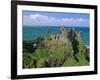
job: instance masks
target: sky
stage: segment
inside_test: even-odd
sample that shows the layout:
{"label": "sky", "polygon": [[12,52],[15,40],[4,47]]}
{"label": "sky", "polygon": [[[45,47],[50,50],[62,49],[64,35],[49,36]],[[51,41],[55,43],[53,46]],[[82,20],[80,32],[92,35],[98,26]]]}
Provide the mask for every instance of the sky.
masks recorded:
{"label": "sky", "polygon": [[68,13],[54,12],[42,12],[28,11],[23,11],[22,14],[23,22],[23,26],[34,26],[32,27],[37,26],[61,26],[62,25],[71,27],[69,26],[73,27],[71,26],[82,27],[89,27],[89,14],[85,13]]}

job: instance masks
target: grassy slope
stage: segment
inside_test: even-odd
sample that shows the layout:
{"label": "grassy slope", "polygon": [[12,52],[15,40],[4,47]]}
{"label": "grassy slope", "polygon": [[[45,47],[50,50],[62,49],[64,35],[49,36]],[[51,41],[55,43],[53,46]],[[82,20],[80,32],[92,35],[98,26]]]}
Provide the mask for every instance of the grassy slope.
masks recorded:
{"label": "grassy slope", "polygon": [[79,64],[76,60],[72,58],[68,58],[63,65],[64,66],[79,66]]}
{"label": "grassy slope", "polygon": [[76,56],[79,61],[79,65],[84,66],[85,65],[89,65],[89,63],[81,54],[77,54]]}

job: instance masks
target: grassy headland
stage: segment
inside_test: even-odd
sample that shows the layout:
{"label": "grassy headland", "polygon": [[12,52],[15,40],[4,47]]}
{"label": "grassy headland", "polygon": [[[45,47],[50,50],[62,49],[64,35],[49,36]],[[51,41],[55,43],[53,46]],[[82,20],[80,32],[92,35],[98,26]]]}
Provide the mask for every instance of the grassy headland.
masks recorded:
{"label": "grassy headland", "polygon": [[38,39],[34,41],[35,40],[31,41],[23,41],[23,68],[35,68],[52,67],[59,67],[63,66],[61,67],[74,66],[84,66],[89,65],[89,48],[86,47],[81,38],[81,33],[77,31],[76,31],[72,28],[68,29],[70,30],[65,30],[63,26],[60,29],[60,33],[55,35],[50,32],[48,32],[48,36],[39,38]]}

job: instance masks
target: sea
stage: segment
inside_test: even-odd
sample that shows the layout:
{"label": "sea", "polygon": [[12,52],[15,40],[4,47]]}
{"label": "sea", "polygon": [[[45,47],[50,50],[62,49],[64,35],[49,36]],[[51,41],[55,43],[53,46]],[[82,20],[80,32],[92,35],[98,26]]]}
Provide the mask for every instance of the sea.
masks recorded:
{"label": "sea", "polygon": [[[23,35],[22,33],[23,37],[23,40],[27,40],[27,41],[31,40],[35,40],[39,37],[43,37],[47,36],[47,33],[50,32],[53,34],[55,34],[55,35],[59,33],[60,29],[60,26],[47,26],[49,27],[45,26],[30,26],[32,27],[28,26],[23,26],[23,30],[22,28],[23,32],[22,30]],[[81,36],[83,41],[86,46],[89,46],[89,37],[90,39],[89,32],[89,27],[73,27],[76,31],[80,31],[81,32]],[[67,27],[67,26],[63,28],[68,29],[72,27]]]}

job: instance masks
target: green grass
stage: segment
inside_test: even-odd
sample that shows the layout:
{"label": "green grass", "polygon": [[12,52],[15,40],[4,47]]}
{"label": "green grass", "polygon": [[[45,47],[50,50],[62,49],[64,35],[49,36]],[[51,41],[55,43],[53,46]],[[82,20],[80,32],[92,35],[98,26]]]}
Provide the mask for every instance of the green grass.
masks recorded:
{"label": "green grass", "polygon": [[77,60],[78,58],[79,63],[81,66],[88,65],[89,65],[89,63],[82,55],[78,53],[76,56]]}
{"label": "green grass", "polygon": [[33,61],[32,60],[31,54],[27,53],[29,54],[25,53],[24,52],[23,59],[23,64],[25,68],[33,67],[31,66]]}
{"label": "green grass", "polygon": [[79,66],[79,64],[76,60],[72,58],[68,58],[63,65],[64,66]]}
{"label": "green grass", "polygon": [[56,50],[53,51],[55,52],[52,53],[55,58],[63,58],[64,54],[64,47],[59,47],[61,48],[57,48]]}
{"label": "green grass", "polygon": [[37,67],[40,68],[44,67],[45,66],[44,61],[44,59],[40,58],[42,59],[37,60]]}
{"label": "green grass", "polygon": [[64,66],[82,66],[89,65],[89,62],[83,57],[81,56],[83,55],[77,54],[76,57],[77,58],[79,62],[78,62],[73,58],[68,58],[63,65]]}
{"label": "green grass", "polygon": [[32,53],[32,58],[36,60],[38,59],[42,59],[41,58],[45,60],[47,60],[49,55],[47,51],[45,50],[47,49],[39,48],[37,49],[36,50],[36,51]]}

